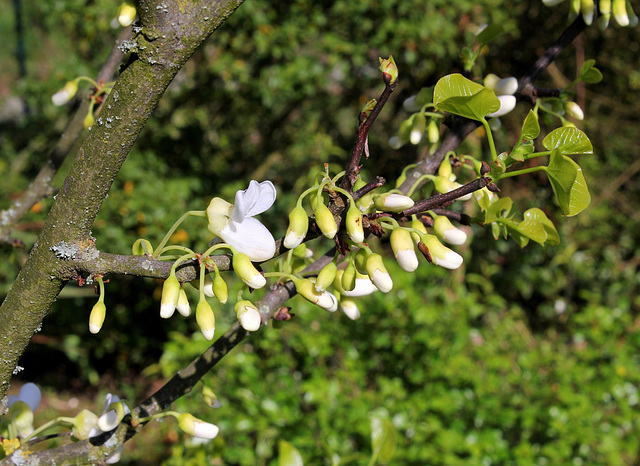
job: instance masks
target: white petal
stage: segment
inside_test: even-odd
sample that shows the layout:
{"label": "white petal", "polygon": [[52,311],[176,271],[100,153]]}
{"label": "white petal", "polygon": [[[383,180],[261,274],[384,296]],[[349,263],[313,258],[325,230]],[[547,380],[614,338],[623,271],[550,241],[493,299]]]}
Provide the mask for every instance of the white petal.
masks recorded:
{"label": "white petal", "polygon": [[275,240],[267,228],[260,222],[252,217],[248,217],[241,223],[230,221],[220,234],[220,236],[225,242],[233,247],[240,252],[246,254],[252,261],[261,262],[272,258],[275,254]]}
{"label": "white petal", "polygon": [[343,300],[341,303],[341,308],[344,313],[352,320],[357,320],[360,316],[360,312],[358,307],[356,303],[350,300]]}
{"label": "white petal", "polygon": [[368,295],[378,291],[378,289],[368,277],[364,278],[356,278],[355,282],[355,286],[353,290],[349,291],[345,291],[343,294],[349,297],[358,297]]}
{"label": "white petal", "polygon": [[119,462],[121,458],[123,451],[124,447],[125,446],[121,445],[110,455],[109,455],[105,461],[106,464],[114,464]]}
{"label": "white petal", "polygon": [[112,430],[116,428],[120,421],[117,413],[115,410],[111,410],[101,416],[98,421],[98,426],[102,431],[107,432]]}
{"label": "white petal", "polygon": [[41,392],[37,385],[33,383],[27,383],[20,390],[18,398],[29,406],[34,413],[40,403],[41,399]]}
{"label": "white petal", "polygon": [[393,282],[391,277],[388,272],[384,272],[379,269],[376,269],[373,274],[372,281],[375,286],[379,290],[384,293],[388,293],[393,287]]}
{"label": "white petal", "polygon": [[205,439],[213,439],[218,435],[219,429],[216,425],[209,423],[198,421],[194,421],[194,436]]}
{"label": "white petal", "polygon": [[234,209],[231,216],[233,220],[239,222],[241,217],[252,217],[268,210],[274,204],[276,197],[276,190],[272,182],[266,181],[259,183],[253,179],[246,190],[239,191],[236,193]]}
{"label": "white petal", "polygon": [[501,104],[500,109],[495,112],[488,114],[487,117],[499,117],[504,115],[508,113],[514,109],[516,104],[516,100],[515,96],[511,95],[501,95],[497,97],[499,98]]}
{"label": "white petal", "polygon": [[397,261],[401,268],[407,272],[414,272],[417,268],[419,264],[417,256],[414,250],[408,249],[398,251],[396,257]]}
{"label": "white petal", "polygon": [[500,80],[495,86],[495,93],[498,95],[513,95],[517,91],[518,87],[518,82],[517,78],[513,77],[509,77]]}
{"label": "white petal", "polygon": [[437,265],[445,268],[454,270],[459,268],[463,264],[463,259],[460,255],[455,252],[450,250],[446,254],[444,258],[433,257],[433,262]]}
{"label": "white petal", "polygon": [[461,245],[465,243],[467,239],[467,234],[463,230],[456,228],[452,228],[454,229],[445,230],[443,234],[443,239],[447,242],[451,244],[457,245]]}
{"label": "white petal", "polygon": [[244,312],[240,313],[238,317],[242,327],[246,330],[252,332],[257,331],[260,327],[262,323],[260,313],[256,309],[250,308],[246,308]]}

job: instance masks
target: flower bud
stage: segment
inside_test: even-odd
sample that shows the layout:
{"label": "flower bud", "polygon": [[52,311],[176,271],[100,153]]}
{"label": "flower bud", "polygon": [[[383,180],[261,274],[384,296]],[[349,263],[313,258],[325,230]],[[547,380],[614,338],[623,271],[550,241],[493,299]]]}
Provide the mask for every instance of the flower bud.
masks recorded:
{"label": "flower bud", "polygon": [[467,234],[459,228],[455,227],[447,217],[442,215],[435,218],[433,227],[436,234],[445,241],[451,244],[458,245],[464,244],[467,239]]}
{"label": "flower bud", "polygon": [[364,240],[364,234],[362,220],[362,215],[360,211],[354,204],[350,204],[349,208],[348,208],[345,221],[346,225],[347,232],[351,240],[355,243],[362,243]]}
{"label": "flower bud", "polygon": [[196,308],[196,321],[202,333],[207,340],[212,340],[214,336],[215,330],[215,316],[211,307],[206,300],[202,299],[199,302]]}
{"label": "flower bud", "polygon": [[367,260],[366,265],[366,269],[370,279],[376,287],[378,289],[384,293],[388,293],[393,287],[393,282],[383,262],[382,256],[378,254],[371,254]]}
{"label": "flower bud", "polygon": [[33,427],[34,415],[32,410],[26,402],[22,401],[17,401],[11,405],[8,415],[17,429],[20,436],[25,437],[29,435],[33,432]]}
{"label": "flower bud", "polygon": [[499,80],[495,85],[494,92],[495,90],[496,95],[500,96],[505,95],[513,95],[517,91],[518,87],[518,82],[517,78],[513,77],[510,77]]}
{"label": "flower bud", "polygon": [[421,238],[424,245],[425,245],[434,264],[450,269],[457,269],[462,265],[463,259],[461,256],[440,243],[436,236],[432,235],[425,235]]}
{"label": "flower bud", "polygon": [[228,290],[227,285],[225,281],[222,277],[217,267],[214,272],[214,277],[212,287],[213,294],[216,298],[221,304],[226,304],[228,297]]}
{"label": "flower bud", "polygon": [[123,27],[126,27],[132,24],[137,14],[136,7],[134,2],[130,0],[127,0],[122,3],[118,9],[117,15],[119,24]]}
{"label": "flower bud", "polygon": [[116,428],[119,423],[120,423],[127,413],[125,410],[124,402],[120,401],[115,401],[109,405],[106,412],[98,419],[97,426],[104,432],[108,432]]}
{"label": "flower bud", "polygon": [[91,333],[96,334],[100,331],[106,316],[106,307],[103,301],[99,300],[93,307],[89,319],[89,329]]}
{"label": "flower bud", "polygon": [[78,84],[76,80],[74,80],[66,83],[64,87],[54,94],[51,99],[53,104],[57,106],[63,105],[70,101],[76,94],[78,90]]}
{"label": "flower bud", "polygon": [[132,247],[132,251],[133,255],[151,255],[153,252],[153,248],[151,244],[148,240],[144,239],[139,239],[134,242]]}
{"label": "flower bud", "polygon": [[409,197],[404,195],[392,193],[386,193],[375,197],[375,205],[377,210],[388,212],[401,212],[413,206],[415,202]]}
{"label": "flower bud", "polygon": [[625,27],[630,24],[629,16],[626,9],[626,0],[613,0],[612,7],[612,12],[616,21],[620,26]]}
{"label": "flower bud", "polygon": [[316,291],[314,284],[309,279],[292,278],[293,281],[299,294],[310,302],[331,312],[334,312],[338,308],[337,298],[326,290],[321,292]]}
{"label": "flower bud", "polygon": [[341,278],[341,284],[342,288],[346,291],[352,291],[355,287],[356,273],[356,269],[354,264],[351,261],[346,268],[345,268]]}
{"label": "flower bud", "polygon": [[178,422],[180,429],[186,433],[198,438],[207,439],[214,439],[218,434],[219,428],[213,424],[199,420],[189,413],[183,413],[178,416]]}
{"label": "flower bud", "polygon": [[321,292],[327,289],[333,282],[336,276],[337,272],[337,268],[336,263],[332,261],[321,269],[316,279],[315,284],[315,288],[317,292]]}
{"label": "flower bud", "polygon": [[297,206],[289,213],[289,226],[283,243],[286,248],[293,249],[302,243],[302,241],[306,235],[308,228],[308,218],[305,209],[301,206]]}
{"label": "flower bud", "polygon": [[567,102],[565,106],[565,110],[568,115],[573,117],[578,120],[583,120],[584,118],[584,113],[580,106],[576,103],[572,101],[568,102]]}
{"label": "flower bud", "polygon": [[421,113],[418,113],[413,116],[413,120],[410,135],[410,140],[411,144],[415,145],[419,144],[425,131],[426,127],[426,119],[425,115]]}
{"label": "flower bud", "polygon": [[412,272],[416,270],[418,266],[418,259],[416,255],[411,235],[406,229],[398,227],[393,230],[390,237],[391,246],[397,261],[402,269],[408,272]]}
{"label": "flower bud", "polygon": [[594,0],[581,0],[581,10],[584,21],[586,25],[591,25],[593,21],[594,11],[595,7],[594,6]]}
{"label": "flower bud", "polygon": [[392,136],[388,141],[389,147],[395,150],[396,150],[400,149],[404,144],[403,140],[398,136]]}
{"label": "flower bud", "polygon": [[161,302],[160,315],[163,318],[168,318],[172,316],[175,310],[178,300],[181,287],[174,271],[172,271],[163,286]]}
{"label": "flower bud", "polygon": [[500,108],[495,112],[485,115],[488,117],[496,118],[504,115],[510,112],[515,108],[517,101],[515,96],[511,95],[499,95],[498,98],[500,102]]}
{"label": "flower bud", "polygon": [[93,113],[91,108],[90,110],[85,117],[83,121],[83,125],[84,129],[89,129],[94,123],[94,118]]}
{"label": "flower bud", "polygon": [[427,131],[428,133],[428,139],[431,144],[435,144],[439,142],[440,138],[440,131],[439,126],[435,119],[431,119],[429,123]]}
{"label": "flower bud", "polygon": [[485,76],[484,81],[484,86],[490,89],[495,91],[495,88],[498,82],[500,82],[500,78],[496,75],[492,73],[490,73]]}
{"label": "flower bud", "polygon": [[[206,274],[204,279],[203,290],[202,290],[205,296],[208,297],[214,297],[213,286],[213,279],[210,274]],[[199,289],[199,285],[200,281],[199,279],[196,280],[191,283],[198,289]]]}
{"label": "flower bud", "polygon": [[325,237],[332,239],[335,237],[338,228],[334,216],[325,204],[321,202],[319,202],[315,210],[315,219],[318,226]]}
{"label": "flower bud", "polygon": [[98,421],[98,416],[92,412],[84,408],[81,412],[74,417],[72,434],[79,440],[84,440],[89,438],[89,434],[92,429],[97,425]]}
{"label": "flower bud", "polygon": [[190,315],[191,311],[188,299],[184,288],[181,288],[180,290],[176,308],[182,316],[186,317]]}
{"label": "flower bud", "polygon": [[241,280],[250,287],[254,289],[260,289],[266,285],[266,279],[253,265],[251,261],[247,255],[242,253],[235,253],[232,260],[233,268],[236,273]]}
{"label": "flower bud", "polygon": [[260,327],[262,323],[261,316],[256,306],[251,302],[247,300],[242,300],[237,302],[234,308],[238,319],[242,327],[246,330],[252,332],[257,331]]}
{"label": "flower bud", "polygon": [[217,409],[223,405],[220,401],[217,396],[209,386],[203,385],[202,394],[204,402],[211,408]]}
{"label": "flower bud", "polygon": [[360,317],[360,313],[359,309],[357,305],[354,300],[348,299],[343,298],[340,302],[340,306],[345,315],[352,320],[356,320]]}
{"label": "flower bud", "polygon": [[[438,176],[432,179],[436,190],[441,193],[446,193],[452,191],[461,187],[461,184],[453,181],[451,181],[447,178],[440,176]],[[466,201],[472,198],[472,192],[457,199],[457,200]]]}
{"label": "flower bud", "polygon": [[394,60],[391,54],[388,59],[379,58],[380,64],[379,69],[383,74],[383,81],[388,85],[393,85],[397,81],[398,75],[398,70]]}
{"label": "flower bud", "polygon": [[[422,233],[427,234],[427,230],[423,222],[416,217],[414,216],[411,223],[411,228],[415,229],[421,232]],[[419,234],[415,232],[411,232],[412,237],[415,243],[416,241],[416,243],[421,240],[420,239],[420,235]]]}
{"label": "flower bud", "polygon": [[449,156],[445,156],[438,168],[438,177],[441,177],[453,182],[455,180],[455,176],[453,173],[451,164]]}

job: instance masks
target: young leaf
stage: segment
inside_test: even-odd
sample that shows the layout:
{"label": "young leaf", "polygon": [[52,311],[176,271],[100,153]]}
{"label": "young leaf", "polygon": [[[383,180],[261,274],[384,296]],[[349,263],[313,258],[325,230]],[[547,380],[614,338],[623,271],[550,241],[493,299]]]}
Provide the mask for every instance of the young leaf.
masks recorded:
{"label": "young leaf", "polygon": [[279,440],[278,466],[303,466],[303,461],[301,456],[297,449],[290,443],[283,440]]}
{"label": "young leaf", "polygon": [[583,64],[579,73],[579,79],[586,83],[594,84],[600,82],[603,78],[602,73],[598,69],[594,67],[596,61],[592,59],[588,60]]}
{"label": "young leaf", "polygon": [[560,127],[548,134],[544,139],[542,143],[545,148],[551,151],[558,150],[560,154],[593,154],[593,148],[589,139],[583,131],[573,127]]}
{"label": "young leaf", "polygon": [[540,128],[537,114],[530,110],[528,114],[524,121],[521,133],[521,139],[528,140],[533,140],[539,136],[540,132]]}
{"label": "young leaf", "polygon": [[546,242],[551,245],[556,245],[560,243],[560,239],[554,224],[546,215],[541,209],[537,208],[531,208],[524,212],[524,221],[534,221],[539,223],[543,226],[545,230],[547,235]]}
{"label": "young leaf", "polygon": [[591,198],[581,169],[577,163],[571,159],[561,154],[559,150],[555,149],[551,153],[549,166],[545,169],[557,199],[564,215],[569,216],[577,215],[589,205]]}
{"label": "young leaf", "polygon": [[489,114],[495,112],[500,109],[500,102],[493,91],[458,74],[452,74],[440,79],[437,83],[434,90],[434,103],[437,109],[444,110],[451,113],[471,119],[479,121]]}
{"label": "young leaf", "polygon": [[397,440],[396,435],[396,430],[391,421],[387,419],[372,416],[371,421],[372,437],[373,457],[377,459],[380,463],[386,464],[390,462],[395,452]]}
{"label": "young leaf", "polygon": [[493,202],[485,212],[485,224],[492,223],[499,219],[504,218],[510,213],[512,205],[512,201],[510,197],[504,197]]}
{"label": "young leaf", "polygon": [[484,28],[476,37],[476,42],[480,44],[486,44],[492,41],[499,36],[504,33],[504,29],[500,25],[496,24],[492,24]]}

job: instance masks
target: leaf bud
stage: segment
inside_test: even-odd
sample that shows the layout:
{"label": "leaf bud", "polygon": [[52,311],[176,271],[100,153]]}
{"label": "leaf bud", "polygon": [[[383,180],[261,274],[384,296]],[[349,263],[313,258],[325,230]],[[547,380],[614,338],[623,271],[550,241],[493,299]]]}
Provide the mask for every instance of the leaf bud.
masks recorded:
{"label": "leaf bud", "polygon": [[242,253],[236,252],[233,256],[232,262],[234,271],[241,280],[250,287],[254,289],[260,289],[266,285],[266,278],[255,268],[247,255]]}
{"label": "leaf bud", "polygon": [[106,307],[103,301],[99,300],[93,307],[89,319],[89,329],[91,333],[96,334],[100,331],[106,316]]}
{"label": "leaf bud", "polygon": [[214,336],[215,330],[215,316],[213,311],[211,307],[205,299],[201,299],[198,304],[196,308],[196,321],[202,333],[207,340],[212,340]]}
{"label": "leaf bud", "polygon": [[256,306],[250,301],[246,300],[242,300],[237,302],[234,308],[238,319],[242,327],[247,331],[253,332],[258,330],[262,323],[261,316]]}
{"label": "leaf bud", "polygon": [[378,69],[382,72],[383,76],[383,81],[388,85],[392,85],[396,83],[398,76],[398,70],[395,62],[391,54],[388,59],[379,58],[380,65]]}
{"label": "leaf bud", "polygon": [[359,115],[359,119],[360,123],[365,122],[375,107],[377,103],[377,99],[371,99],[365,104],[361,110]]}
{"label": "leaf bud", "polygon": [[287,249],[293,249],[300,245],[306,235],[308,228],[308,219],[306,211],[303,207],[298,205],[289,213],[289,226],[287,230],[283,244]]}

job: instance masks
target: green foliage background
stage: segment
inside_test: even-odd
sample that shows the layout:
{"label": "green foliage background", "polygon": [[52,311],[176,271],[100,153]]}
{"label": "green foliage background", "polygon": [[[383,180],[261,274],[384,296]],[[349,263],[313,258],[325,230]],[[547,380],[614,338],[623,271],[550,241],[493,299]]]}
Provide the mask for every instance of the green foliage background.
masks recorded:
{"label": "green foliage background", "polygon": [[[423,263],[415,274],[407,274],[388,261],[396,286],[391,295],[374,295],[359,302],[363,317],[355,321],[311,307],[298,297],[291,302],[297,317],[281,329],[264,328],[226,358],[206,380],[224,403],[218,411],[207,409],[196,392],[175,407],[220,425],[221,435],[208,445],[185,445],[171,420],[153,427],[127,447],[124,464],[276,464],[278,439],[294,444],[307,464],[366,464],[371,454],[371,415],[390,419],[398,434],[393,464],[629,464],[638,460],[640,359],[638,223],[640,153],[635,140],[640,116],[636,103],[639,86],[637,31],[612,27],[601,33],[595,26],[546,73],[539,85],[558,88],[576,76],[576,58],[595,58],[606,80],[587,89],[584,129],[593,142],[596,154],[579,159],[592,190],[593,204],[578,217],[564,220],[552,203],[552,192],[544,177],[528,177],[500,185],[524,209],[540,205],[558,225],[562,240],[560,246],[519,248],[514,242],[494,242],[490,232],[475,228],[472,245],[462,248],[466,270],[451,273]],[[567,23],[565,8],[548,9],[538,1],[298,1],[283,3],[249,0],[203,47],[176,78],[133,150],[93,229],[100,250],[125,254],[139,235],[157,242],[184,210],[203,209],[213,195],[229,199],[251,179],[271,179],[279,188],[278,202],[262,219],[277,236],[284,234],[286,214],[313,171],[329,161],[336,170],[344,163],[353,142],[357,112],[364,102],[380,93],[376,57],[393,54],[400,68],[401,84],[370,137],[372,161],[366,173],[392,179],[417,156],[412,146],[393,152],[385,143],[405,117],[401,101],[446,74],[461,69],[457,50],[469,44],[481,23],[501,23],[508,32],[482,56],[475,74],[521,75]],[[21,379],[44,385],[49,406],[35,415],[44,421],[54,412],[76,412],[83,406],[101,410],[100,398],[107,389],[137,402],[207,346],[192,320],[158,318],[159,282],[115,277],[107,287],[108,318],[99,336],[89,336],[86,322],[95,298],[92,290],[69,285],[22,360]],[[95,75],[118,32],[110,26],[117,5],[115,1],[23,2],[28,77],[20,80],[10,46],[0,51],[5,74],[0,77],[0,209],[29,184],[66,122],[70,109],[52,107],[49,96],[75,75]],[[23,261],[51,202],[45,201],[14,232],[27,249],[2,248],[0,295],[5,293]],[[522,103],[497,138],[505,146],[512,144],[527,109]],[[204,224],[194,220],[186,232],[191,243],[204,245],[210,238]],[[216,310],[219,332],[223,332],[234,316],[229,305]],[[7,43],[16,44],[11,14],[0,18]],[[20,117],[7,112],[21,101],[26,105]],[[10,11],[10,2],[1,0],[3,11]],[[470,142],[462,151],[478,151]]]}

